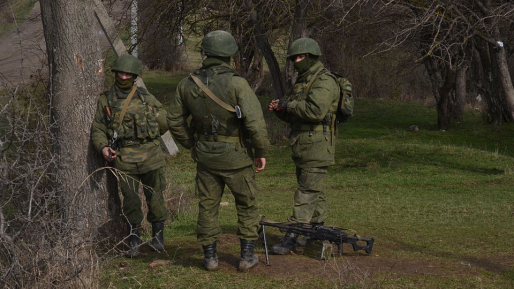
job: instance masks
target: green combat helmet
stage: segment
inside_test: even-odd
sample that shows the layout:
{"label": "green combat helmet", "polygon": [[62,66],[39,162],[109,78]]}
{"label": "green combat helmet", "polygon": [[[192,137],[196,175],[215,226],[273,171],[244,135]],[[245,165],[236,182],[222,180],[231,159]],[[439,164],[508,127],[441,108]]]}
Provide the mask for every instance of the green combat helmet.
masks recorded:
{"label": "green combat helmet", "polygon": [[320,56],[322,55],[321,50],[317,42],[314,40],[310,38],[299,38],[292,43],[289,48],[288,51],[287,57],[290,57],[295,55],[306,54],[310,54],[316,56]]}
{"label": "green combat helmet", "polygon": [[238,48],[237,44],[233,36],[229,33],[225,31],[220,30],[216,30],[208,33],[202,41],[201,46],[204,54],[210,56],[231,57],[237,52]]}
{"label": "green combat helmet", "polygon": [[142,75],[142,68],[139,61],[135,56],[126,54],[127,55],[120,55],[115,62],[111,69],[111,71],[115,72],[117,71],[129,73],[134,74],[141,77]]}

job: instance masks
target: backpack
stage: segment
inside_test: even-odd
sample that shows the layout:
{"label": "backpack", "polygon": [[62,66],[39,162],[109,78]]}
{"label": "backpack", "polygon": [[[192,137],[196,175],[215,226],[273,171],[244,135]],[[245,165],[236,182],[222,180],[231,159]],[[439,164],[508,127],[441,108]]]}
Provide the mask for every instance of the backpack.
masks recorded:
{"label": "backpack", "polygon": [[353,116],[354,104],[354,100],[352,90],[352,86],[349,80],[341,76],[340,74],[332,72],[331,73],[338,84],[340,88],[340,95],[337,108],[336,119],[338,123],[348,122],[346,121]]}
{"label": "backpack", "polygon": [[336,122],[339,123],[347,122],[349,118],[353,116],[354,105],[354,101],[351,82],[337,73],[328,71],[327,69],[320,69],[312,78],[307,85],[306,89],[307,93],[312,84],[318,77],[324,73],[334,78],[340,89],[340,94],[336,112]]}

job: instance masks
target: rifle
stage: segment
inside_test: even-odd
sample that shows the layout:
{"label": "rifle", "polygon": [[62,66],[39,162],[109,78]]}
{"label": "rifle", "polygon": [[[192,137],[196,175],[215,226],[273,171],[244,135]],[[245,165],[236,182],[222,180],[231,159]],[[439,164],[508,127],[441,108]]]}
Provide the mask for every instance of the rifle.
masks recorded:
{"label": "rifle", "polygon": [[[361,237],[354,232],[353,235],[349,235],[346,231],[352,231],[352,230],[333,227],[328,227],[319,225],[315,225],[307,223],[280,223],[265,221],[263,217],[259,224],[260,224],[263,235],[266,259],[266,264],[269,265],[269,258],[265,227],[270,226],[279,228],[281,232],[295,233],[296,234],[305,236],[315,240],[325,240],[338,245],[339,256],[343,254],[343,243],[351,244],[354,252],[360,250],[364,250],[367,254],[371,254],[374,242],[374,238],[365,238]],[[361,245],[363,241],[367,245]]]}

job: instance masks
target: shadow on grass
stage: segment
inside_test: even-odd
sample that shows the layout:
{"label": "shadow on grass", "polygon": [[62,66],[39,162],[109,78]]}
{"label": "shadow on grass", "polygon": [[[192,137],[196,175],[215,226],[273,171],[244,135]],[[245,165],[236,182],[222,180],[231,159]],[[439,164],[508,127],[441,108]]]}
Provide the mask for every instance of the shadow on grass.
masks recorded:
{"label": "shadow on grass", "polygon": [[497,274],[508,280],[514,281],[514,266],[512,258],[502,257],[480,257],[461,254],[457,254],[452,252],[434,250],[411,244],[406,243],[400,240],[391,240],[400,245],[399,248],[405,251],[422,253],[422,254],[445,259],[452,259],[458,261],[462,266],[475,267]]}

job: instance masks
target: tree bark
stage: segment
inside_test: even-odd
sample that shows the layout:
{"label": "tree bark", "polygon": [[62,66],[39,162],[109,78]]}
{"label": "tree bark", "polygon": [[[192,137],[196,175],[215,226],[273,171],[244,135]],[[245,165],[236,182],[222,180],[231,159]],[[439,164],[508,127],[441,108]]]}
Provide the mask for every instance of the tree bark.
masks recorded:
{"label": "tree bark", "polygon": [[481,91],[487,104],[487,113],[484,120],[488,123],[495,124],[501,124],[503,121],[503,103],[500,89],[498,83],[498,71],[496,58],[491,50],[491,44],[482,39],[478,39],[476,47],[480,58],[482,73],[480,74],[481,78],[478,82],[481,84]]}
{"label": "tree bark", "polygon": [[439,63],[434,57],[426,57],[424,63],[430,78],[433,93],[436,101],[436,105],[438,120],[438,128],[445,131],[451,127],[453,111],[454,109],[454,99],[456,78],[456,74],[446,63]]}
{"label": "tree bark", "polygon": [[[302,37],[307,37],[306,32],[306,26],[307,4],[305,0],[296,0],[294,11],[294,16],[293,23],[291,26],[291,32],[289,40],[289,45],[295,40]],[[286,59],[286,70],[285,74],[286,80],[286,87],[288,91],[293,87],[296,80],[296,74],[292,62],[288,59]]]}
{"label": "tree bark", "polygon": [[439,95],[440,97],[437,103],[438,123],[438,128],[444,130],[448,130],[451,126],[454,107],[453,97],[455,92],[456,74],[450,67],[446,66],[445,68],[445,79],[443,85],[439,89]]}
{"label": "tree bark", "polygon": [[285,93],[285,88],[284,83],[278,62],[276,58],[266,35],[260,23],[258,18],[257,11],[254,6],[252,0],[245,0],[245,5],[247,10],[249,14],[250,21],[249,21],[253,28],[254,36],[258,47],[265,59],[269,70],[276,98],[281,98]]}
{"label": "tree bark", "polygon": [[453,114],[453,120],[457,122],[462,122],[463,118],[466,98],[467,92],[467,84],[466,86],[467,78],[467,72],[468,66],[467,62],[457,68],[456,72],[455,93],[455,102]]}
{"label": "tree bark", "polygon": [[104,166],[103,160],[93,149],[88,135],[96,107],[97,98],[103,87],[103,61],[96,35],[92,1],[70,0],[41,0],[42,18],[49,62],[50,74],[49,94],[52,101],[51,108],[51,122],[54,139],[53,152],[58,160],[55,174],[57,190],[60,195],[59,211],[61,218],[59,225],[63,234],[58,236],[60,245],[54,248],[69,256],[62,265],[65,274],[60,281],[67,288],[91,288],[98,287],[98,272],[97,259],[93,245],[98,233],[98,228],[108,220],[107,211],[107,201],[105,173],[99,174],[91,174],[98,168]]}
{"label": "tree bark", "polygon": [[514,89],[512,81],[509,70],[506,52],[504,47],[498,45],[494,51],[498,67],[499,81],[503,90],[505,101],[504,111],[506,120],[509,122],[514,122]]}

